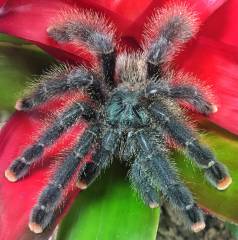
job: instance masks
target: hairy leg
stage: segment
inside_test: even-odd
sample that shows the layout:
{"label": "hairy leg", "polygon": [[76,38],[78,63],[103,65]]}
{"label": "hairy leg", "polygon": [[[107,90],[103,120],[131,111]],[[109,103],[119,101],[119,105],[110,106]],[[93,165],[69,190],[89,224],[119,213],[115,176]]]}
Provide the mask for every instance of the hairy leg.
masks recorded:
{"label": "hairy leg", "polygon": [[150,176],[148,172],[144,169],[140,163],[139,164],[137,158],[133,164],[132,163],[131,169],[129,175],[132,185],[139,194],[145,203],[149,205],[151,208],[155,208],[159,206],[160,202],[159,193],[159,187],[154,185]]}
{"label": "hairy leg", "polygon": [[95,113],[93,109],[86,103],[82,102],[77,102],[72,105],[55,119],[51,125],[43,133],[35,143],[26,149],[20,157],[13,162],[5,172],[5,175],[8,180],[14,182],[26,175],[30,167],[36,160],[40,158],[46,148],[53,144],[56,139],[57,139],[65,132],[82,117],[86,120],[91,120],[89,119],[95,118]]}
{"label": "hairy leg", "polygon": [[156,12],[149,23],[145,27],[144,37],[143,48],[147,55],[148,77],[152,78],[159,74],[161,69],[161,64],[165,63],[171,60],[181,47],[181,45],[190,40],[194,36],[197,31],[198,26],[197,21],[196,14],[190,10],[190,8],[183,3],[179,4],[171,3],[173,4],[168,5],[162,9]]}
{"label": "hairy leg", "polygon": [[[167,155],[164,149],[152,139],[150,133],[144,130],[142,130],[136,134],[136,139],[139,150],[140,148],[139,156],[135,162],[141,166],[139,167],[150,176],[152,181],[152,184],[159,187],[163,194],[169,201],[173,207],[177,208],[186,220],[186,221],[194,232],[197,232],[201,230],[205,227],[202,211],[197,207],[189,190],[185,186],[181,184],[173,168],[167,159]],[[157,130],[158,137],[162,136]]]}
{"label": "hairy leg", "polygon": [[197,88],[191,85],[187,84],[183,84],[175,86],[171,86],[164,84],[151,83],[146,87],[145,92],[146,97],[152,97],[157,95],[161,95],[167,97],[178,100],[183,100],[187,102],[193,106],[198,112],[203,114],[208,115],[217,111],[217,107],[213,104],[206,100],[206,99],[203,93]]}
{"label": "hairy leg", "polygon": [[50,72],[44,76],[43,75],[42,81],[30,95],[18,101],[16,105],[16,109],[25,111],[30,110],[35,107],[39,105],[60,94],[62,94],[68,91],[84,89],[90,89],[93,98],[98,100],[100,99],[104,99],[105,97],[102,90],[100,82],[100,77],[96,75],[93,71],[88,70],[83,67],[78,67],[68,71],[64,69],[58,71],[54,70],[58,73],[54,73],[54,71]]}
{"label": "hairy leg", "polygon": [[61,166],[57,170],[54,174],[49,184],[45,188],[42,192],[38,199],[36,206],[33,208],[30,219],[29,227],[33,232],[38,233],[42,232],[51,222],[53,218],[55,210],[58,208],[60,203],[62,199],[63,191],[74,174],[79,164],[87,153],[88,153],[93,143],[94,143],[99,130],[98,124],[94,124],[85,131],[83,135],[66,158]]}
{"label": "hairy leg", "polygon": [[205,146],[200,144],[196,137],[188,127],[186,127],[182,121],[177,119],[166,107],[162,102],[158,101],[149,106],[149,110],[151,113],[159,122],[178,144],[185,148],[189,155],[197,164],[201,168],[205,169],[206,176],[207,180],[219,190],[224,190],[230,185],[232,180],[227,170],[224,165],[217,161],[215,157],[211,151]]}
{"label": "hairy leg", "polygon": [[115,85],[113,79],[115,64],[115,49],[114,30],[112,25],[102,16],[96,13],[93,13],[85,11],[83,12],[79,12],[77,16],[73,16],[69,14],[68,18],[65,17],[66,20],[51,26],[48,29],[48,35],[56,41],[60,43],[71,42],[71,41],[85,44],[89,50],[93,51],[98,57],[102,64],[102,68],[105,78],[106,82],[111,86]]}
{"label": "hairy leg", "polygon": [[83,169],[83,171],[79,174],[78,183],[78,187],[82,189],[85,189],[89,185],[100,175],[101,171],[107,167],[111,162],[114,153],[118,145],[120,134],[117,130],[118,129],[107,129],[103,134],[100,146],[99,147],[93,157],[92,162],[90,162],[86,163]]}

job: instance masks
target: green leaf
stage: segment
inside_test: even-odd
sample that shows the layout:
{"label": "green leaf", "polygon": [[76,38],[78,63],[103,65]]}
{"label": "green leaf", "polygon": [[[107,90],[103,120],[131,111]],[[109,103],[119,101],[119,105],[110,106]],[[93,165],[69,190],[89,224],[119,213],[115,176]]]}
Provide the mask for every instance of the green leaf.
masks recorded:
{"label": "green leaf", "polygon": [[19,45],[26,44],[31,44],[26,42],[25,41],[20,39],[6,34],[0,33],[0,42],[4,42],[16,44],[21,44]]}
{"label": "green leaf", "polygon": [[25,87],[27,80],[28,82],[32,79],[32,75],[37,75],[42,73],[42,69],[45,69],[49,64],[53,62],[52,58],[38,48],[30,45],[18,45],[10,43],[0,43],[0,109],[12,110],[15,104],[16,99],[19,97],[19,93],[21,93]]}
{"label": "green leaf", "polygon": [[202,171],[198,169],[195,165],[189,164],[191,161],[185,158],[184,155],[176,153],[173,158],[176,159],[176,166],[178,167],[180,175],[181,175],[185,182],[194,194],[194,198],[195,197],[200,206],[224,220],[236,223],[238,223],[238,177],[238,137],[214,125],[210,124],[206,124],[202,126],[206,131],[206,134],[202,134],[201,137],[202,141],[208,145],[214,151],[216,156],[218,160],[224,163],[228,168],[232,178],[233,182],[229,188],[225,191],[221,191],[217,190],[206,182],[204,177]]}
{"label": "green leaf", "polygon": [[151,209],[143,204],[139,198],[130,187],[125,173],[119,165],[115,167],[107,170],[106,175],[101,178],[88,189],[85,191],[80,193],[69,213],[63,221],[60,227],[57,240],[81,240],[109,240],[113,239],[118,240],[155,240],[156,236],[159,218],[159,209]]}

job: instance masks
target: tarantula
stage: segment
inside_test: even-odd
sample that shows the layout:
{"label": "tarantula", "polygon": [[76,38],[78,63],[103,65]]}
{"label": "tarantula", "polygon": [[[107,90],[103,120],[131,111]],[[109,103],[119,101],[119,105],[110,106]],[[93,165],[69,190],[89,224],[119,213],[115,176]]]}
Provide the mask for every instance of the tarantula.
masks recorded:
{"label": "tarantula", "polygon": [[[157,11],[146,26],[141,46],[143,50],[132,53],[117,50],[114,27],[102,15],[88,11],[82,11],[77,13],[65,15],[64,19],[50,26],[47,30],[49,37],[53,39],[60,44],[71,42],[83,44],[98,58],[99,68],[91,68],[80,65],[47,74],[32,92],[17,102],[16,107],[18,111],[30,111],[58,96],[70,91],[86,91],[90,97],[90,100],[73,101],[69,107],[61,112],[41,134],[36,141],[25,149],[19,158],[13,161],[4,174],[9,181],[15,182],[27,174],[31,165],[42,156],[43,152],[75,124],[83,119],[88,122],[88,127],[69,152],[64,155],[64,161],[57,169],[41,193],[30,217],[29,226],[33,232],[39,233],[52,223],[55,213],[63,199],[63,193],[73,176],[77,175],[77,183],[79,188],[84,189],[95,180],[102,170],[106,168],[116,154],[130,165],[129,177],[133,186],[139,193],[146,204],[153,208],[159,206],[159,190],[173,206],[179,210],[191,229],[195,232],[202,230],[205,226],[202,210],[196,205],[190,192],[181,182],[169,160],[168,137],[187,153],[204,172],[207,180],[219,190],[225,190],[231,183],[231,178],[225,166],[218,162],[212,152],[205,146],[200,143],[192,129],[188,125],[179,101],[184,101],[191,105],[197,112],[207,115],[217,111],[216,106],[209,101],[201,90],[188,81],[177,82],[172,80],[177,78],[192,79],[191,75],[178,73],[171,70],[171,61],[182,45],[191,39],[198,30],[197,18],[195,13],[187,6],[183,4],[176,5],[171,4]],[[92,161],[84,163],[79,171],[78,165],[83,163],[84,156],[93,149]]]}

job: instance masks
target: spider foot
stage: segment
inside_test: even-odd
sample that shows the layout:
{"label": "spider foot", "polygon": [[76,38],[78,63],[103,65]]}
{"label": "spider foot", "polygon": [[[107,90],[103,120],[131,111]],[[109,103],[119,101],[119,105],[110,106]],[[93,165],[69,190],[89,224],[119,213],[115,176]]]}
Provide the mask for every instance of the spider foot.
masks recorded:
{"label": "spider foot", "polygon": [[218,182],[217,187],[218,190],[224,190],[228,188],[232,182],[232,178],[228,176],[225,177],[221,180]]}
{"label": "spider foot", "polygon": [[96,164],[93,162],[89,162],[85,164],[85,166],[83,170],[79,175],[78,180],[76,184],[76,186],[82,190],[86,189],[97,177],[99,174],[99,170],[97,164]]}
{"label": "spider foot", "polygon": [[21,111],[30,110],[33,106],[34,105],[32,101],[30,100],[32,99],[24,98],[22,99],[17,100],[16,104],[15,105],[15,109],[19,111]]}
{"label": "spider foot", "polygon": [[15,109],[19,111],[23,110],[22,109],[22,100],[21,99],[17,100],[17,101],[15,105]]}
{"label": "spider foot", "polygon": [[17,180],[17,178],[14,172],[9,169],[8,168],[5,172],[5,176],[8,180],[8,181],[12,182],[16,182]]}
{"label": "spider foot", "polygon": [[205,224],[202,220],[201,222],[194,223],[191,227],[192,231],[196,233],[204,229],[206,225]]}
{"label": "spider foot", "polygon": [[204,171],[208,181],[219,190],[224,190],[228,188],[231,184],[232,183],[232,179],[229,174],[227,170],[224,165],[218,162],[216,162],[216,163]]}
{"label": "spider foot", "polygon": [[30,230],[35,233],[38,234],[43,232],[46,227],[50,225],[53,221],[54,216],[54,212],[52,211],[47,212],[45,209],[39,206],[37,206],[33,209],[29,224],[28,225]]}
{"label": "spider foot", "polygon": [[33,222],[30,222],[29,225],[28,224],[30,230],[35,233],[38,234],[43,232],[43,228],[38,224]]}
{"label": "spider foot", "polygon": [[219,110],[218,109],[217,105],[213,104],[211,104],[211,113],[215,113]]}
{"label": "spider foot", "polygon": [[185,210],[184,214],[189,224],[192,231],[196,233],[204,229],[206,225],[204,221],[203,213],[202,213],[201,209],[200,209],[195,205],[194,205],[188,209]]}
{"label": "spider foot", "polygon": [[218,110],[218,109],[217,105],[213,104],[207,102],[207,103],[202,104],[201,106],[197,107],[199,109],[200,108],[199,112],[202,114],[206,115],[207,116],[208,116],[217,112]]}
{"label": "spider foot", "polygon": [[5,177],[11,182],[15,182],[22,177],[28,172],[29,166],[29,165],[25,163],[22,159],[16,159],[6,171],[5,169]]}
{"label": "spider foot", "polygon": [[159,203],[152,201],[154,202],[150,202],[149,205],[150,208],[158,208],[160,206]]}
{"label": "spider foot", "polygon": [[83,181],[78,181],[76,184],[76,185],[79,189],[83,190],[87,189],[88,185],[89,184],[87,184]]}

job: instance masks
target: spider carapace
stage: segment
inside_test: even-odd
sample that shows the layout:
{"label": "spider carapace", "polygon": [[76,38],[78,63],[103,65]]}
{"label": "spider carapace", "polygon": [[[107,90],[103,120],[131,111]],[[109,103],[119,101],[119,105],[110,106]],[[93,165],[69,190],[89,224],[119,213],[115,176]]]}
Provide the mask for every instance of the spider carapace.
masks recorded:
{"label": "spider carapace", "polygon": [[[91,99],[86,101],[75,100],[55,118],[34,143],[26,148],[18,158],[6,170],[5,175],[9,181],[17,181],[27,174],[31,165],[41,157],[44,151],[48,148],[68,130],[75,124],[83,119],[88,122],[88,127],[69,152],[65,153],[63,163],[57,168],[41,193],[31,213],[29,224],[30,229],[35,233],[39,233],[52,223],[56,211],[60,208],[64,195],[64,191],[73,176],[78,175],[78,187],[84,189],[112,162],[113,156],[117,155],[130,166],[129,177],[133,186],[138,192],[145,203],[152,207],[159,207],[159,191],[179,211],[193,231],[197,232],[205,227],[202,210],[196,205],[190,192],[180,181],[173,166],[170,162],[168,142],[173,141],[178,148],[184,149],[185,153],[204,171],[206,179],[215,187],[220,190],[226,189],[231,184],[231,179],[224,165],[217,161],[212,152],[205,146],[200,143],[192,129],[189,125],[179,101],[185,102],[201,114],[209,115],[217,110],[216,106],[209,101],[203,91],[195,85],[197,79],[190,74],[173,70],[171,61],[184,43],[190,40],[198,30],[197,15],[185,4],[171,4],[156,12],[145,28],[141,43],[141,51],[128,53],[118,50],[114,27],[101,15],[91,11],[70,12],[47,28],[48,36],[60,44],[71,42],[82,44],[98,58],[99,67],[89,68],[82,65],[62,68],[44,75],[41,81],[30,94],[17,102],[16,107],[18,111],[36,111],[38,106],[45,104],[53,98],[71,91],[86,91]],[[77,171],[85,156],[93,148],[92,162],[85,163],[81,169]]]}

